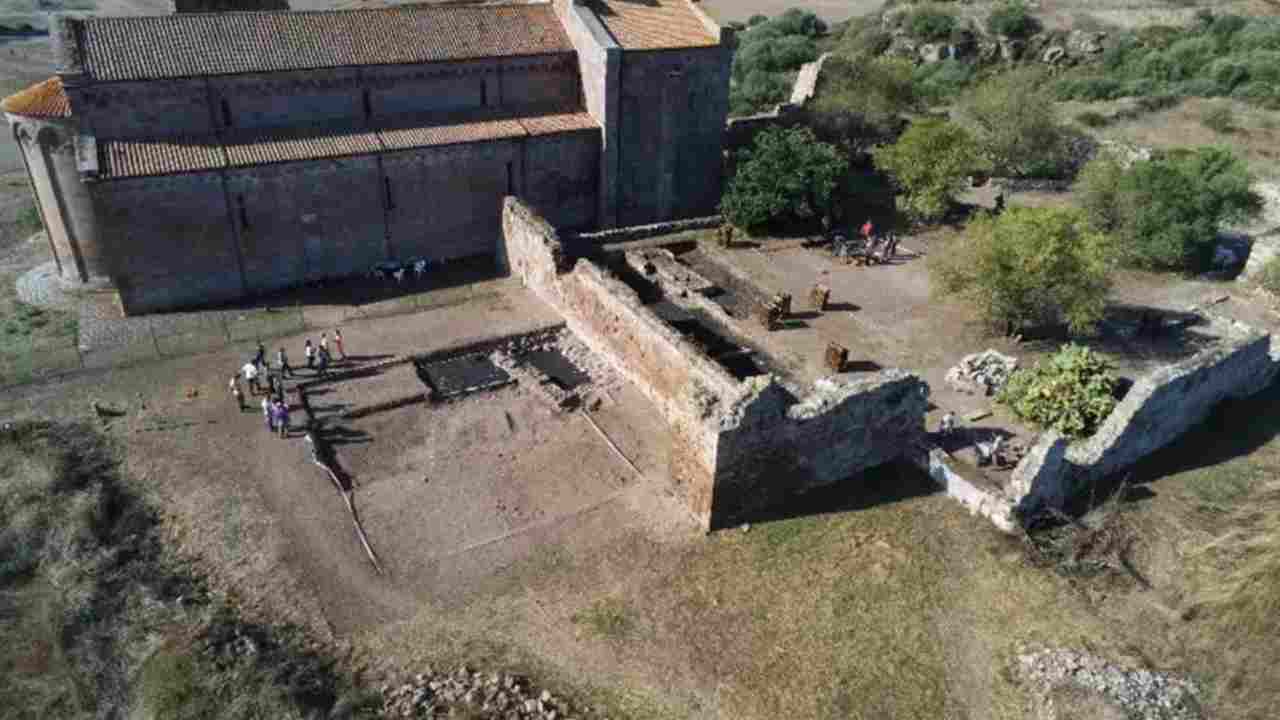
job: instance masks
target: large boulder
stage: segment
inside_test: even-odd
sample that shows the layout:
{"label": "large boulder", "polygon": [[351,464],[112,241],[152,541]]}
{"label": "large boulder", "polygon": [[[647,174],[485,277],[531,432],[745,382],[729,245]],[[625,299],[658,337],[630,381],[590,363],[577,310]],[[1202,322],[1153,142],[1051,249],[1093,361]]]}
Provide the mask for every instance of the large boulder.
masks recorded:
{"label": "large boulder", "polygon": [[1013,39],[1001,39],[999,42],[999,52],[1001,60],[1012,62],[1020,59],[1026,47],[1026,43],[1021,40]]}
{"label": "large boulder", "polygon": [[916,41],[905,35],[896,35],[892,39],[888,48],[885,54],[891,57],[918,60],[920,53],[920,46]]}

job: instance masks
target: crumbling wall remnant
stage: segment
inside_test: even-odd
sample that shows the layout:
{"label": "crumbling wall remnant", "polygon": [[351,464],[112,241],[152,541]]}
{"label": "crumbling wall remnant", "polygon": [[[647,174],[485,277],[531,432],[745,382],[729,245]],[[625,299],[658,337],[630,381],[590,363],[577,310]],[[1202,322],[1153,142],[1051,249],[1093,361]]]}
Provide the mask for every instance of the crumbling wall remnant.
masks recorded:
{"label": "crumbling wall remnant", "polygon": [[928,387],[914,375],[894,369],[856,380],[822,379],[801,399],[772,376],[756,376],[740,382],[644,305],[637,293],[588,260],[578,260],[570,270],[557,231],[515,198],[507,198],[504,210],[504,255],[510,272],[563,315],[569,328],[594,352],[607,359],[660,409],[673,434],[669,473],[693,514],[709,528],[723,527],[784,496],[837,481],[910,452],[923,434]]}
{"label": "crumbling wall remnant", "polygon": [[1024,514],[1046,507],[1060,508],[1088,481],[1100,479],[1126,468],[1173,441],[1202,421],[1221,401],[1246,397],[1264,389],[1275,379],[1280,360],[1272,349],[1271,336],[1230,320],[1211,317],[1210,329],[1222,337],[1222,343],[1180,362],[1162,367],[1139,379],[1093,435],[1085,440],[1070,442],[1054,433],[1045,433],[1015,469],[1008,492]]}

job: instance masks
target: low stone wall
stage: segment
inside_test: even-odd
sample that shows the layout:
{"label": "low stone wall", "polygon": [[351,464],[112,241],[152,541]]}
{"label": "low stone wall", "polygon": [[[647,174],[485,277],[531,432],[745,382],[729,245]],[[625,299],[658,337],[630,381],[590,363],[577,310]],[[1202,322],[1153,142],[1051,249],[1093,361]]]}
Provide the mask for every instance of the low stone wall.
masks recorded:
{"label": "low stone wall", "polygon": [[694,230],[718,227],[724,222],[721,215],[713,215],[704,217],[611,229],[593,232],[571,234],[567,239],[578,246],[630,242],[658,236]]}
{"label": "low stone wall", "polygon": [[840,480],[902,456],[923,434],[928,387],[913,375],[892,369],[858,380],[821,379],[806,397],[799,398],[770,375],[740,382],[647,308],[633,290],[586,259],[566,269],[558,233],[514,198],[508,198],[504,214],[506,262],[515,276],[563,314],[570,329],[593,351],[606,359],[656,404],[673,433],[669,473],[693,514],[709,528],[723,527],[784,496]]}
{"label": "low stone wall", "polygon": [[1221,401],[1249,396],[1266,388],[1276,376],[1280,356],[1272,347],[1271,336],[1227,319],[1211,318],[1210,328],[1222,337],[1223,343],[1186,360],[1156,370],[1137,381],[1093,436],[1073,443],[1054,432],[1044,433],[1015,469],[1008,491],[1023,514],[1044,507],[1061,507],[1088,482],[1119,472],[1168,444],[1205,419]]}
{"label": "low stone wall", "polygon": [[938,447],[923,447],[910,455],[911,462],[929,475],[948,496],[958,501],[972,513],[988,518],[997,528],[1008,533],[1016,532],[1019,525],[1014,513],[1014,503],[1003,493],[991,488],[985,488],[967,478],[957,470],[950,456]]}

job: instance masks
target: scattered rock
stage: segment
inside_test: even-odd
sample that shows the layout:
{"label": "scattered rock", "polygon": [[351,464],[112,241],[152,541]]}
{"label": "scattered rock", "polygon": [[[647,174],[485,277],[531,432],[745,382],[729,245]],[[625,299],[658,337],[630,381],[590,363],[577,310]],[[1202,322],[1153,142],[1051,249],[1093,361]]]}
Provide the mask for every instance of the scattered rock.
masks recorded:
{"label": "scattered rock", "polygon": [[1051,690],[1070,687],[1098,697],[1115,706],[1129,718],[1144,720],[1197,720],[1201,718],[1198,688],[1192,682],[1169,674],[1145,670],[1131,670],[1112,664],[1101,658],[1075,650],[1061,649],[1020,654],[1017,658],[1017,671],[1039,690],[1040,716],[1046,718],[1059,717],[1050,697]]}
{"label": "scattered rock", "polygon": [[1079,30],[1074,30],[1069,33],[1066,42],[1066,51],[1075,56],[1083,56],[1096,54],[1103,51],[1102,41],[1108,36],[1105,32],[1091,32]]}
{"label": "scattered rock", "polygon": [[951,387],[961,392],[991,396],[1000,389],[1018,365],[1017,359],[1000,353],[991,348],[981,353],[965,356],[958,365],[951,368],[945,376],[945,382]]}
{"label": "scattered rock", "polygon": [[1067,57],[1067,52],[1065,48],[1056,45],[1048,48],[1042,53],[1042,61],[1047,64],[1053,65],[1058,63]]}
{"label": "scattered rock", "polygon": [[[382,685],[383,716],[388,718],[469,717],[520,720],[555,720],[569,716],[575,710],[562,699],[556,698],[549,690],[532,688],[520,677],[502,673],[483,673],[464,666],[451,673],[437,673],[428,668],[408,682],[390,683]],[[577,708],[577,717],[588,717],[589,708]]]}

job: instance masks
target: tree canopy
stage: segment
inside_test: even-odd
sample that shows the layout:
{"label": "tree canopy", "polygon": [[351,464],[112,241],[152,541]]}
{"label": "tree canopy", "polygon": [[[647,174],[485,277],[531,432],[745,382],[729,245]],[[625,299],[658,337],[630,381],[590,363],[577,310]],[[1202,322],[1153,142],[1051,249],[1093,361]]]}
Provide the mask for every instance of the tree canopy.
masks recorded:
{"label": "tree canopy", "polygon": [[848,168],[848,159],[839,148],[817,140],[810,129],[801,127],[765,129],[757,135],[752,146],[739,152],[737,169],[722,200],[721,211],[732,224],[747,228],[755,228],[786,218],[806,219],[829,210],[837,187]]}
{"label": "tree canopy", "polygon": [[1102,317],[1113,263],[1111,239],[1090,227],[1082,211],[1065,208],[1011,208],[998,216],[982,213],[969,222],[962,235],[930,253],[930,272],[936,294],[958,295],[974,305],[993,326],[1053,325],[1065,322],[1075,332],[1089,332]]}
{"label": "tree canopy", "polygon": [[1205,147],[1194,150],[1166,153],[1125,167],[1117,158],[1104,154],[1085,166],[1075,188],[1091,225],[1098,229],[1115,235],[1121,258],[1129,265],[1147,269],[1193,271],[1205,268],[1211,261],[1221,224],[1242,220],[1260,210],[1260,198],[1250,190],[1252,178],[1244,162],[1226,148]]}
{"label": "tree canopy", "polygon": [[928,118],[914,121],[896,143],[878,148],[872,152],[877,169],[890,174],[905,191],[907,209],[919,218],[937,218],[945,214],[957,193],[962,189],[969,175],[986,167],[978,147],[970,133],[964,128],[941,119]]}

